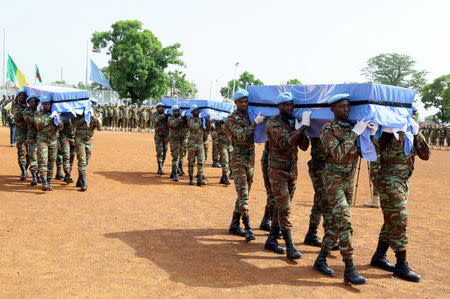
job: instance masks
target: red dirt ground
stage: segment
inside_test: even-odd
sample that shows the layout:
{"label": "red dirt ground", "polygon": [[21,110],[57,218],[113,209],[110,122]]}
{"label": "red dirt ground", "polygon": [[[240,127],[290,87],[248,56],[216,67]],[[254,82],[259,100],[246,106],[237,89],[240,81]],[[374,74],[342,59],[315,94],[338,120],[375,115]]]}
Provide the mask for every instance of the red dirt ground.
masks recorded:
{"label": "red dirt ground", "polygon": [[[9,147],[9,129],[2,127],[0,131],[0,196],[1,200],[0,235],[0,297],[163,297],[174,296],[197,297],[375,297],[450,297],[449,260],[449,178],[450,152],[433,150],[430,162],[417,160],[415,172],[411,180],[408,229],[410,241],[408,259],[412,268],[422,275],[421,283],[411,283],[394,278],[388,273],[368,266],[377,242],[378,231],[382,223],[381,210],[361,207],[369,197],[367,166],[363,161],[357,204],[353,209],[355,263],[359,272],[369,279],[369,284],[361,286],[348,286],[343,283],[343,265],[339,253],[333,252],[328,264],[336,271],[336,278],[327,278],[315,272],[312,266],[319,249],[302,244],[307,227],[313,196],[312,186],[306,170],[309,153],[299,153],[299,178],[292,211],[293,237],[297,247],[304,255],[298,262],[289,262],[283,257],[263,250],[266,233],[255,229],[257,240],[248,244],[238,237],[227,234],[236,195],[233,184],[227,187],[218,184],[222,171],[207,164],[206,171],[208,186],[204,187],[188,186],[186,176],[178,183],[172,183],[167,176],[156,175],[153,135],[149,133],[96,132],[92,159],[88,168],[88,192],[80,192],[72,185],[67,186],[61,181],[54,181],[54,191],[44,193],[38,188],[18,180],[19,171],[16,160],[16,148]],[[256,229],[264,211],[265,194],[259,162],[257,160],[254,186],[250,198],[251,222]],[[261,157],[262,145],[257,145],[257,157]],[[395,261],[391,250],[387,257]],[[164,171],[169,172],[169,162]]]}

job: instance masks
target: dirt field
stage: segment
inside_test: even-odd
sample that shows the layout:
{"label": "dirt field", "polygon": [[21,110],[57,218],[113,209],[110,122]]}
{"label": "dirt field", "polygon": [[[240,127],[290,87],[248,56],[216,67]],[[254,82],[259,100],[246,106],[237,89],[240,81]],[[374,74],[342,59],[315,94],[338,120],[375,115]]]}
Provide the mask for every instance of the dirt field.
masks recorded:
{"label": "dirt field", "polygon": [[[0,247],[0,297],[9,297],[270,297],[403,297],[439,298],[450,297],[449,220],[448,216],[450,187],[449,180],[450,152],[434,150],[430,161],[416,161],[416,170],[411,180],[408,229],[410,242],[408,256],[411,267],[423,276],[421,283],[411,283],[394,278],[386,272],[370,268],[368,264],[376,246],[378,233],[382,220],[381,210],[364,208],[362,204],[369,199],[367,167],[363,161],[357,204],[353,209],[355,263],[359,272],[369,279],[369,285],[348,286],[343,283],[343,264],[338,252],[333,252],[328,264],[336,271],[336,278],[327,278],[315,272],[312,266],[319,249],[302,244],[307,227],[313,196],[312,186],[305,167],[310,153],[300,153],[298,183],[292,211],[293,237],[297,247],[304,255],[298,262],[288,262],[285,257],[265,251],[263,246],[267,233],[255,229],[256,240],[248,245],[240,238],[227,234],[236,195],[233,184],[227,187],[218,184],[222,172],[208,161],[205,173],[209,184],[205,187],[189,186],[185,175],[179,183],[172,183],[167,176],[156,175],[153,135],[149,133],[96,132],[93,155],[88,170],[88,191],[81,193],[73,184],[68,186],[61,181],[54,181],[54,191],[44,193],[38,187],[30,187],[29,182],[20,182],[15,148],[9,147],[9,129],[2,127],[0,131]],[[250,199],[251,223],[257,228],[262,217],[266,198],[259,164],[257,160],[254,186]],[[262,145],[257,145],[257,157],[261,157]],[[393,252],[389,251],[388,257],[394,262]],[[164,171],[169,172],[169,162]]]}

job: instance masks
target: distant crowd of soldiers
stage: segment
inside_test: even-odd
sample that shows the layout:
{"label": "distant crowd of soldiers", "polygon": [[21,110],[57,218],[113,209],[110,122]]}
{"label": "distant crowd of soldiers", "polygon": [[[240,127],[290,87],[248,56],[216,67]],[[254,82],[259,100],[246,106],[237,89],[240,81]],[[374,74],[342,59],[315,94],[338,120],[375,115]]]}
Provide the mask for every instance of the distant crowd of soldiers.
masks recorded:
{"label": "distant crowd of soldiers", "polygon": [[134,105],[123,104],[119,106],[118,104],[106,104],[98,107],[99,112],[101,112],[103,119],[103,129],[114,131],[149,132],[153,129],[153,124],[151,114],[155,111],[155,107],[145,106],[138,107],[135,103]]}
{"label": "distant crowd of soldiers", "polygon": [[421,131],[425,138],[428,143],[435,149],[446,149],[450,150],[450,124],[439,124],[421,123]]}

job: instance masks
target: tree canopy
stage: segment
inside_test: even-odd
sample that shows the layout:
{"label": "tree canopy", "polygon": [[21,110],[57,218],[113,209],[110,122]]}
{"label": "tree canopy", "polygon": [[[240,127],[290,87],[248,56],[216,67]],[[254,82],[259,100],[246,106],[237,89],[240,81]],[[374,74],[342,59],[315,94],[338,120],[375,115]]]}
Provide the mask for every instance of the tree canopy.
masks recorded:
{"label": "tree canopy", "polygon": [[171,65],[185,65],[180,58],[183,53],[179,51],[180,43],[164,47],[154,34],[150,30],[142,28],[142,22],[135,20],[126,20],[113,23],[110,31],[100,32],[94,32],[91,40],[93,44],[93,51],[98,53],[106,49],[106,54],[110,56],[108,68],[110,77],[110,83],[113,89],[118,93],[121,98],[131,98],[131,102],[141,104],[144,99],[149,98],[159,98],[163,96],[167,90],[168,86],[168,77],[164,70]]}
{"label": "tree canopy", "polygon": [[296,79],[291,79],[287,81],[285,85],[302,85],[302,82],[298,79],[294,78]]}
{"label": "tree canopy", "polygon": [[227,86],[220,88],[220,92],[223,97],[227,99],[231,99],[233,96],[233,83],[236,82],[235,85],[235,91],[242,89],[247,89],[245,88],[249,85],[264,85],[264,84],[261,80],[257,79],[256,79],[254,75],[246,71],[240,75],[239,79],[235,80],[232,80],[227,83]]}
{"label": "tree canopy", "polygon": [[408,88],[420,89],[426,82],[425,76],[428,72],[424,70],[414,70],[415,61],[410,56],[396,53],[384,53],[371,58],[367,62],[367,66],[361,70],[363,74],[369,82],[379,83],[384,84]]}
{"label": "tree canopy", "polygon": [[175,85],[176,92],[178,97],[183,98],[194,98],[197,94],[198,90],[194,82],[189,82],[186,78],[186,74],[180,71],[176,70],[174,71],[169,71],[168,74],[168,81],[171,89]]}
{"label": "tree canopy", "polygon": [[450,122],[450,74],[436,78],[431,84],[426,85],[422,88],[421,93],[422,96],[421,100],[424,104],[424,107],[427,108],[433,107],[439,110],[434,116],[434,121],[439,122]]}

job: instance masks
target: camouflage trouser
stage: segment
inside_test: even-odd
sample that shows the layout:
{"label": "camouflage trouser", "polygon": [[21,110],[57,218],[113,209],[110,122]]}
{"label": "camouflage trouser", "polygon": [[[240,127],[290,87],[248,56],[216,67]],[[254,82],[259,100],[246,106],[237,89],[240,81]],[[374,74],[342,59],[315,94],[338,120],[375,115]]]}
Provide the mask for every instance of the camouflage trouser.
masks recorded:
{"label": "camouflage trouser", "polygon": [[212,157],[213,161],[214,161],[218,162],[220,159],[220,152],[219,145],[218,136],[217,132],[214,131],[212,134]]}
{"label": "camouflage trouser", "polygon": [[167,134],[164,135],[158,134],[155,133],[154,138],[155,142],[155,146],[157,155],[157,162],[160,163],[164,163],[166,157],[167,149],[168,149],[169,135]]}
{"label": "camouflage trouser", "polygon": [[376,185],[379,192],[381,208],[382,208],[384,219],[384,223],[380,232],[380,240],[386,241],[395,252],[406,250],[408,240],[408,236],[406,231],[407,225],[407,207],[409,183],[408,176],[403,177],[396,175],[382,174],[377,180]]}
{"label": "camouflage trouser", "polygon": [[379,168],[376,166],[378,165],[377,162],[370,162],[370,177],[372,184],[373,189],[372,191],[372,195],[374,196],[378,196],[379,194],[376,188],[375,180],[376,180],[378,174]]}
{"label": "camouflage trouser", "polygon": [[18,164],[20,165],[24,165],[24,166],[28,165],[27,150],[27,135],[22,133],[18,133],[17,129],[15,133],[15,138],[18,156]]}
{"label": "camouflage trouser", "polygon": [[184,140],[185,139],[179,139],[171,137],[170,140],[170,147],[172,159],[172,170],[174,171],[178,171],[178,167],[180,160],[181,157],[180,157]]}
{"label": "camouflage trouser", "polygon": [[208,135],[205,131],[204,138],[204,146],[205,160],[205,164],[206,162],[208,157],[209,143],[209,133]]}
{"label": "camouflage trouser", "polygon": [[330,252],[335,242],[339,240],[338,244],[340,249],[341,254],[344,259],[351,259],[353,256],[353,250],[351,242],[351,237],[353,232],[351,210],[351,206],[353,195],[353,183],[354,171],[351,172],[346,178],[328,171],[324,168],[323,175],[323,181],[331,214],[331,218],[329,228],[325,233],[322,243],[322,249]]}
{"label": "camouflage trouser", "polygon": [[229,170],[229,145],[226,144],[222,142],[219,142],[218,144],[220,156],[220,162],[222,169],[222,173],[224,174],[228,174]]}
{"label": "camouflage trouser", "polygon": [[439,146],[444,146],[445,137],[439,137]]}
{"label": "camouflage trouser", "polygon": [[325,232],[327,223],[329,223],[331,217],[326,192],[323,183],[323,177],[324,161],[310,160],[308,163],[309,170],[309,174],[314,190],[314,201],[313,206],[311,210],[309,226],[315,228],[319,227],[320,221],[322,216],[324,216],[323,227]]}
{"label": "camouflage trouser", "polygon": [[35,138],[28,138],[27,143],[27,147],[28,159],[31,173],[32,172],[36,172],[38,171],[37,166],[37,156],[38,146],[37,139]]}
{"label": "camouflage trouser", "polygon": [[204,153],[204,149],[203,144],[188,144],[188,174],[192,176],[193,176],[194,170],[195,160],[197,157],[197,174],[202,176],[203,172],[204,164],[205,160]]}
{"label": "camouflage trouser", "polygon": [[57,143],[57,139],[51,140],[38,140],[38,161],[39,171],[42,178],[52,178],[53,176],[55,163],[56,161],[58,148]]}
{"label": "camouflage trouser", "polygon": [[81,174],[86,174],[88,164],[91,156],[92,150],[92,139],[88,140],[86,140],[76,137],[75,140],[75,146],[77,155],[78,165],[78,172]]}
{"label": "camouflage trouser", "polygon": [[146,129],[146,123],[147,123],[145,119],[140,119],[139,125],[140,129]]}
{"label": "camouflage trouser", "polygon": [[111,124],[111,126],[117,128],[118,124],[118,118],[116,117],[112,117]]}
{"label": "camouflage trouser", "polygon": [[268,155],[264,151],[261,159],[261,163],[263,178],[267,196],[266,202],[266,206],[268,210],[269,216],[270,217],[273,224],[278,222],[278,212],[274,196],[273,196],[270,182],[268,174]]}
{"label": "camouflage trouser", "polygon": [[130,126],[132,129],[136,129],[137,127],[137,120],[135,119],[131,119],[130,122]]}
{"label": "camouflage trouser", "polygon": [[188,141],[189,133],[187,133],[184,138],[181,145],[180,158],[180,163],[183,163],[184,158],[186,157],[187,151],[187,145]]}
{"label": "camouflage trouser", "polygon": [[57,165],[61,165],[62,163],[64,171],[70,172],[72,169],[73,164],[75,155],[75,141],[72,139],[68,138],[64,136],[65,137],[60,137],[58,140],[58,154]]}
{"label": "camouflage trouser", "polygon": [[290,214],[290,204],[292,200],[296,187],[297,175],[297,169],[296,165],[292,167],[290,171],[286,171],[270,167],[268,167],[268,175],[272,194],[276,203],[276,208],[278,215],[278,219],[281,230],[288,230],[292,228],[289,218]]}
{"label": "camouflage trouser", "polygon": [[248,215],[248,205],[249,195],[251,187],[253,181],[254,171],[254,151],[248,155],[239,155],[234,152],[231,155],[231,168],[234,175],[234,182],[237,193],[237,199],[235,205],[235,212],[241,213],[243,216]]}

